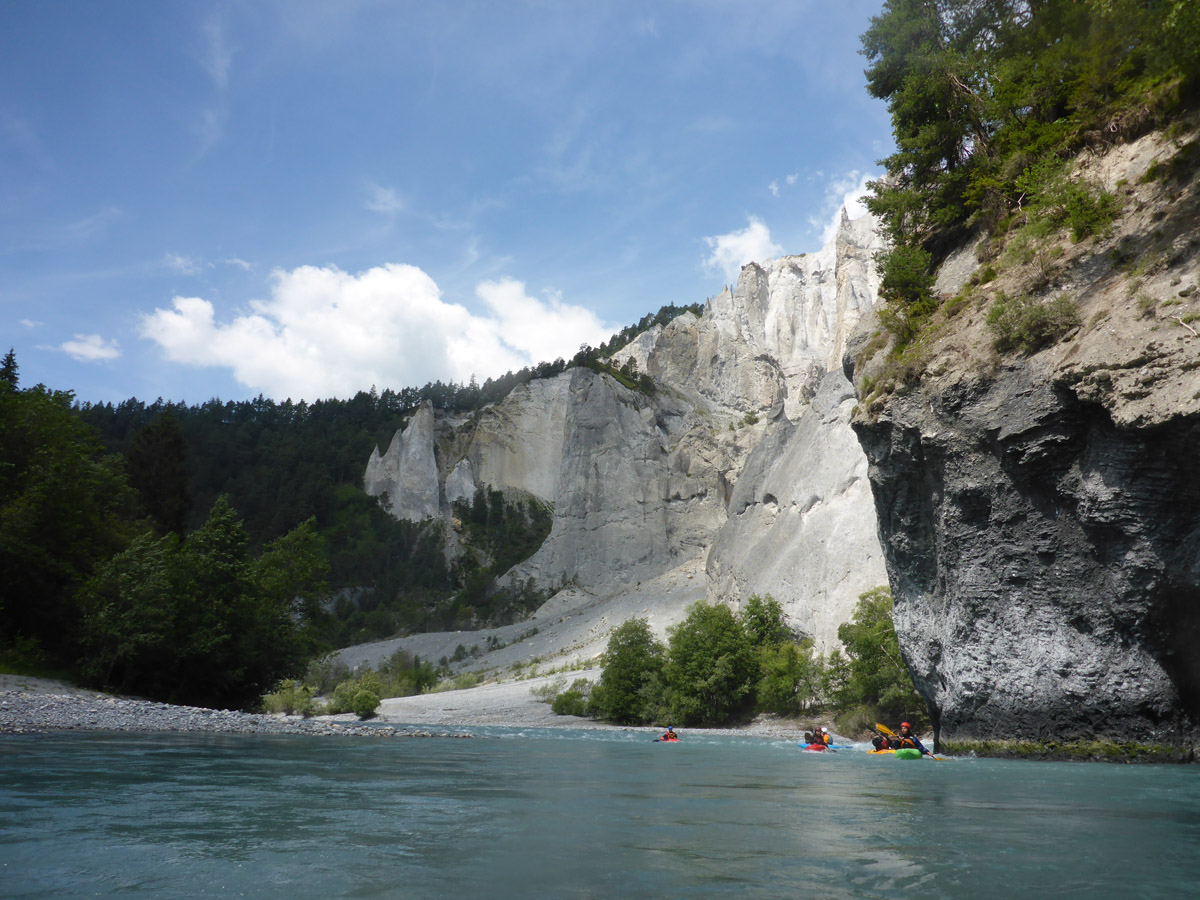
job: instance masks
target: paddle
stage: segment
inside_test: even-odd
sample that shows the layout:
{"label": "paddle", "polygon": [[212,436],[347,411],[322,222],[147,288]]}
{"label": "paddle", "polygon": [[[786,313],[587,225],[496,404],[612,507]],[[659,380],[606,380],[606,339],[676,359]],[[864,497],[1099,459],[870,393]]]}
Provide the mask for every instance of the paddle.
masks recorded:
{"label": "paddle", "polygon": [[[887,736],[899,738],[900,736],[898,735],[886,726],[880,723],[876,723],[876,729]],[[936,761],[942,761],[942,759],[936,756],[932,752],[927,752],[926,755],[927,755]]]}

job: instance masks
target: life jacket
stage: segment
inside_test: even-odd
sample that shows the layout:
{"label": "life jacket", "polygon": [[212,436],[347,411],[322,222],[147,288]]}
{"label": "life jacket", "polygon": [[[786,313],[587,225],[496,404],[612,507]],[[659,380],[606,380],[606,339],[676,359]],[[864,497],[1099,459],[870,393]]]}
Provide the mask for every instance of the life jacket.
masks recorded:
{"label": "life jacket", "polygon": [[916,743],[909,737],[901,737],[899,747],[901,749],[907,748],[916,749]]}

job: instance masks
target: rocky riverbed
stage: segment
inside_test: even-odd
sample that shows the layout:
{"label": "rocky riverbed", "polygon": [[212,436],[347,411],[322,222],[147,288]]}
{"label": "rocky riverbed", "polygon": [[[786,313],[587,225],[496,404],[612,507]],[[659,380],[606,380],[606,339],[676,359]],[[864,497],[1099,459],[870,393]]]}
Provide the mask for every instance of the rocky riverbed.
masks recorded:
{"label": "rocky riverbed", "polygon": [[384,724],[360,724],[351,717],[308,719],[210,709],[115,697],[46,680],[0,676],[0,734],[31,734],[70,730],[86,731],[245,734],[282,734],[345,737],[393,738],[402,737],[471,737],[463,733],[421,730]]}

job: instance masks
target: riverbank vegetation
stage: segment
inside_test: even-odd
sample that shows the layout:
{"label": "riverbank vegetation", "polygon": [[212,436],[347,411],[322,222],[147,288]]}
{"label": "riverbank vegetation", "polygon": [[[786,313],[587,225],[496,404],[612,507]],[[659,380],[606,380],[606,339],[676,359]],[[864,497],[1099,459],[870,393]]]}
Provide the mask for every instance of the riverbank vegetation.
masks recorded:
{"label": "riverbank vegetation", "polygon": [[955,756],[972,756],[1019,759],[1135,763],[1195,763],[1195,748],[1175,745],[1097,740],[1071,741],[971,740],[949,740],[941,742],[939,752]]}
{"label": "riverbank vegetation", "polygon": [[552,703],[555,712],[592,717],[617,724],[719,726],[745,721],[762,712],[791,717],[815,716],[832,717],[844,733],[861,733],[881,718],[904,718],[920,726],[928,722],[927,708],[915,689],[902,660],[891,619],[892,599],[887,587],[862,593],[852,621],[838,628],[843,647],[825,655],[814,653],[811,639],[797,639],[786,625],[780,604],[770,596],[752,595],[739,613],[724,604],[694,604],[683,621],[669,630],[665,643],[656,638],[645,619],[633,619],[614,629],[602,659],[601,677],[595,686],[579,679],[568,688],[546,692],[542,699]]}
{"label": "riverbank vegetation", "polygon": [[478,674],[469,672],[452,675],[447,659],[436,665],[404,650],[398,650],[377,665],[360,667],[353,672],[332,654],[312,661],[301,679],[285,679],[260,699],[264,711],[305,717],[353,712],[364,718],[372,716],[383,699],[456,689],[466,689],[477,686],[482,680]]}

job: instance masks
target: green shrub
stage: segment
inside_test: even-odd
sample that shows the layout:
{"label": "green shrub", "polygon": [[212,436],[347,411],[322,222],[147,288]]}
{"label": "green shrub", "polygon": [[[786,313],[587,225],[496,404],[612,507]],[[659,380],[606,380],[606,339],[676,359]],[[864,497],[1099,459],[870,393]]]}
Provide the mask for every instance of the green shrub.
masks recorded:
{"label": "green shrub", "polygon": [[1066,223],[1071,230],[1073,240],[1078,242],[1091,235],[1102,234],[1107,231],[1119,213],[1121,208],[1118,196],[1098,186],[1081,182],[1070,183],[1065,193],[1064,206]]}
{"label": "green shrub", "polygon": [[312,688],[316,694],[326,694],[332,691],[337,685],[351,676],[350,668],[334,654],[330,654],[321,658],[309,662],[304,678],[304,683]]}
{"label": "green shrub", "polygon": [[1026,169],[1016,181],[1017,187],[1030,197],[1029,208],[1031,224],[1042,223],[1053,228],[1065,225],[1071,230],[1073,240],[1079,241],[1089,236],[1105,232],[1119,214],[1121,206],[1119,197],[1096,183],[1085,179],[1071,180],[1064,164],[1056,158],[1048,157]]}
{"label": "green shrub", "polygon": [[557,695],[552,704],[552,711],[558,715],[569,715],[581,717],[586,717],[588,710],[588,701],[586,696],[577,691],[569,690]]}
{"label": "green shrub", "polygon": [[454,686],[456,690],[463,690],[473,688],[482,683],[482,676],[474,672],[463,672],[454,678]]}
{"label": "green shrub", "polygon": [[645,619],[633,619],[624,623],[612,632],[605,652],[602,657],[602,672],[599,684],[592,691],[592,701],[596,715],[609,721],[632,724],[642,724],[652,720],[652,710],[661,703],[661,694],[648,693],[650,686],[659,687],[663,684],[661,677],[665,662],[665,648],[653,635]]}
{"label": "green shrub", "polygon": [[382,695],[382,690],[378,674],[369,670],[357,676],[342,682],[335,688],[327,708],[328,713],[335,714],[354,712],[354,699],[360,691],[366,691],[378,697]]}
{"label": "green shrub", "polygon": [[994,335],[994,347],[1001,352],[1017,350],[1026,354],[1031,354],[1061,338],[1080,323],[1079,307],[1074,299],[1066,295],[1059,295],[1047,303],[1028,295],[1011,298],[1000,291],[995,298],[985,320]]}
{"label": "green shrub", "polygon": [[552,702],[552,711],[558,715],[571,715],[581,717],[589,716],[591,684],[587,679],[579,678],[574,681],[568,689],[558,694]]}
{"label": "green shrub", "polygon": [[786,624],[781,604],[769,594],[764,596],[753,593],[748,600],[741,614],[742,622],[755,646],[768,646],[781,644],[789,640],[792,635]]}
{"label": "green shrub", "polygon": [[566,689],[566,680],[562,676],[553,680],[532,688],[530,690],[531,695],[540,702],[547,703],[552,703],[556,697]]}
{"label": "green shrub", "polygon": [[708,605],[701,602],[693,605],[684,620],[671,629],[667,664],[664,669],[665,681],[670,690],[674,717],[688,724],[703,725],[724,724],[750,706],[758,673],[758,661],[753,641],[743,622],[724,604]]}
{"label": "green shrub", "polygon": [[379,696],[373,692],[368,690],[359,690],[354,696],[352,702],[352,710],[359,718],[364,720],[373,717],[381,702]]}
{"label": "green shrub", "polygon": [[845,647],[848,658],[848,679],[841,695],[842,705],[876,706],[881,712],[921,720],[927,720],[925,702],[916,691],[900,652],[893,624],[893,600],[888,587],[878,587],[861,594],[852,621],[839,626],[838,637]]}
{"label": "green shrub", "polygon": [[799,715],[818,707],[824,702],[824,684],[825,668],[823,658],[813,655],[811,638],[798,644],[790,642],[760,647],[758,662],[759,675],[755,690],[756,710],[784,715]]}
{"label": "green shrub", "polygon": [[889,303],[899,303],[910,306],[927,304],[931,298],[934,278],[931,272],[931,254],[920,246],[899,243],[877,257],[882,277],[879,292]]}
{"label": "green shrub", "polygon": [[280,683],[274,692],[263,697],[263,707],[267,712],[291,715],[299,714],[307,718],[317,713],[311,687],[294,680],[289,679]]}
{"label": "green shrub", "polygon": [[878,707],[868,704],[858,704],[840,711],[835,718],[835,727],[838,733],[849,735],[856,735],[875,730],[874,725],[884,717]]}

